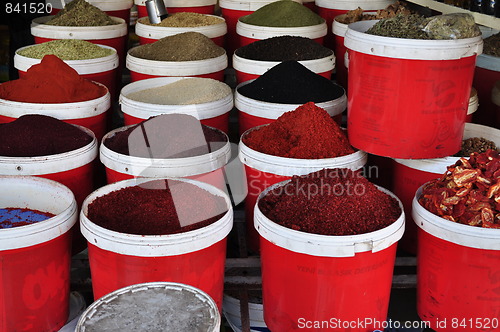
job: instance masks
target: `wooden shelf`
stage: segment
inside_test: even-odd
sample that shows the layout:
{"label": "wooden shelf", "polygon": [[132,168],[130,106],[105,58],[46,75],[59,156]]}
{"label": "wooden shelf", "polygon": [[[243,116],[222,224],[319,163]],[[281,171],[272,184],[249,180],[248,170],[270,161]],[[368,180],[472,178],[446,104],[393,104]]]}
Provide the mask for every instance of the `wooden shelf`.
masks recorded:
{"label": "wooden shelf", "polygon": [[455,13],[467,13],[472,14],[474,18],[476,23],[480,25],[486,26],[492,28],[496,30],[500,30],[500,19],[493,16],[470,11],[465,9],[443,3],[433,0],[405,0],[407,1],[421,6],[426,7],[444,14]]}

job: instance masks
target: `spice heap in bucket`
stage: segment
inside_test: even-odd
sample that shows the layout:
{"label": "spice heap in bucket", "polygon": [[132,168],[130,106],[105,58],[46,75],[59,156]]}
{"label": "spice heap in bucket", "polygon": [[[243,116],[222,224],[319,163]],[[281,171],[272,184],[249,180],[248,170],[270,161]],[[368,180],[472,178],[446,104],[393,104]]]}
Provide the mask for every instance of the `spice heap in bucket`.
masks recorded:
{"label": "spice heap in bucket", "polygon": [[225,21],[222,18],[211,15],[207,15],[198,13],[190,12],[178,12],[170,15],[159,23],[155,24],[151,23],[148,17],[142,18],[138,21],[144,24],[149,25],[164,27],[198,27],[219,24]]}
{"label": "spice heap in bucket", "polygon": [[63,9],[56,14],[55,16],[45,23],[49,25],[64,26],[102,26],[119,24],[113,20],[105,13],[85,0],[73,0],[65,5]]}
{"label": "spice heap in bucket", "polygon": [[[481,325],[478,329],[495,330],[499,327],[498,312],[495,306],[500,269],[497,263],[500,258],[500,207],[498,202],[500,197],[500,154],[493,149],[482,153],[472,153],[469,159],[463,158],[451,165],[441,178],[430,181],[418,190],[413,201],[413,217],[419,228],[418,238],[417,307],[418,314],[424,320],[429,322],[432,329],[439,331],[450,331],[443,328],[443,321],[454,321],[458,316],[460,324],[454,325],[454,330],[465,331],[478,330],[476,323],[479,317],[487,325]],[[455,295],[449,297],[450,292]]]}
{"label": "spice heap in bucket", "polygon": [[[329,328],[348,329],[343,325],[329,325],[363,320],[367,317],[378,323],[386,322],[397,242],[404,231],[404,216],[399,201],[390,193],[378,188],[363,177],[359,171],[340,168],[323,170],[303,176],[294,176],[291,180],[272,186],[261,195],[255,213],[255,225],[260,235],[264,313],[265,322],[271,331],[299,331],[306,327],[322,331],[326,325],[310,325],[326,321]],[[373,322],[362,328],[348,328],[353,331],[367,331],[376,328]]]}
{"label": "spice heap in bucket", "polygon": [[63,60],[83,60],[100,58],[112,55],[115,52],[109,48],[105,48],[87,41],[74,39],[63,39],[59,40],[54,40],[24,48],[16,52],[18,54],[29,58],[42,59],[45,55],[52,54]]}

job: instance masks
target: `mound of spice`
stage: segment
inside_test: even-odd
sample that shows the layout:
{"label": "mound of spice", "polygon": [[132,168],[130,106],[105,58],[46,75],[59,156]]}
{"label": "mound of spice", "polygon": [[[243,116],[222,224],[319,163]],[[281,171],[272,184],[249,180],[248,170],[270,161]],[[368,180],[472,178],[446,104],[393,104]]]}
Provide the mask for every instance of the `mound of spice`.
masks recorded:
{"label": "mound of spice", "polygon": [[298,61],[320,59],[333,55],[333,51],[325,47],[309,38],[294,36],[279,36],[257,41],[256,41],[240,48],[235,51],[236,55],[243,58],[260,61],[282,61],[293,60]]}
{"label": "mound of spice", "polygon": [[253,81],[238,88],[238,92],[244,96],[253,99],[272,103],[293,104],[304,104],[308,102],[320,103],[337,99],[345,94],[345,90],[341,86],[322,76],[313,72],[297,61],[285,61],[273,67]]}
{"label": "mound of spice", "polygon": [[84,40],[68,39],[62,39],[58,40],[54,40],[24,48],[16,53],[29,58],[42,59],[45,55],[52,54],[63,60],[83,60],[99,58],[109,56],[115,52],[111,49],[102,47]]}
{"label": "mound of spice", "polygon": [[33,114],[34,115],[24,115],[11,122],[0,124],[0,156],[9,157],[32,157],[53,155],[72,151],[83,147],[89,144],[93,139],[91,136],[79,128],[75,126],[49,116]]}
{"label": "mound of spice", "polygon": [[344,133],[337,123],[333,120],[327,112],[313,103],[309,102],[299,107],[293,111],[284,113],[276,121],[269,124],[250,131],[243,137],[243,143],[254,150],[271,155],[290,158],[307,159],[333,158],[355,153]]}
{"label": "mound of spice", "polygon": [[113,21],[111,17],[101,10],[84,0],[73,0],[67,4],[52,18],[44,24],[60,26],[75,26],[79,27],[92,26],[102,26],[119,24],[119,22]]}
{"label": "mound of spice", "polygon": [[0,98],[13,101],[32,103],[69,103],[86,101],[96,99],[105,95],[107,91],[107,89],[81,77],[76,71],[55,55],[46,55],[39,64],[33,65],[27,71],[25,76],[19,79],[6,82],[0,85]]}
{"label": "mound of spice", "polygon": [[326,169],[303,176],[294,176],[287,184],[269,191],[258,203],[259,208],[266,217],[278,224],[291,229],[307,233],[338,236],[364,234],[384,228],[395,222],[400,216],[402,212],[397,200],[382,191],[362,176],[361,172],[354,172],[348,169]]}
{"label": "mound of spice", "polygon": [[483,42],[483,52],[484,54],[493,56],[500,57],[500,33],[498,33],[484,39]]}
{"label": "mound of spice", "polygon": [[462,141],[461,150],[454,156],[459,157],[469,157],[472,153],[476,152],[477,153],[481,153],[485,152],[490,149],[497,150],[497,147],[495,143],[482,137],[471,137]]}
{"label": "mound of spice", "polygon": [[173,158],[182,158],[198,156],[215,151],[223,147],[227,142],[227,136],[217,129],[202,125],[199,120],[192,116],[184,114],[162,114],[144,121],[125,130],[117,132],[112,136],[104,140],[104,145],[115,152],[126,155],[145,158],[156,158],[160,159]]}
{"label": "mound of spice", "polygon": [[238,18],[241,22],[252,25],[274,27],[297,27],[317,25],[326,22],[323,18],[315,13],[310,8],[291,0],[280,0],[268,4],[262,7],[251,14]]}
{"label": "mound of spice", "polygon": [[159,23],[155,24],[150,23],[149,17],[146,17],[139,19],[139,22],[143,24],[156,26],[167,27],[197,27],[214,25],[226,22],[222,18],[211,15],[209,15],[191,12],[178,12],[172,14],[168,16]]}
{"label": "mound of spice", "polygon": [[16,208],[9,207],[5,208],[0,208],[0,229],[10,228],[23,226],[33,224],[38,222],[43,221],[55,216],[54,214],[49,213],[31,209],[23,208]]}
{"label": "mound of spice", "polygon": [[340,23],[348,24],[360,21],[369,20],[377,20],[386,18],[393,17],[399,14],[404,15],[409,15],[412,13],[407,4],[399,1],[396,1],[394,4],[388,5],[385,9],[377,10],[376,13],[364,13],[363,9],[359,7],[357,9],[348,11],[346,14],[340,15],[334,19]]}
{"label": "mound of spice", "polygon": [[462,157],[453,165],[449,166],[441,178],[430,181],[423,188],[419,203],[430,212],[447,220],[472,226],[491,228],[500,228],[500,156],[497,150],[489,150],[482,153],[472,153],[468,159]]}
{"label": "mound of spice", "polygon": [[198,78],[186,78],[161,86],[142,90],[130,93],[125,97],[140,102],[164,105],[187,105],[205,103],[216,101],[226,97],[232,93],[231,88],[226,84],[220,81],[208,78]]}
{"label": "mound of spice", "polygon": [[149,60],[164,61],[191,61],[202,60],[219,57],[225,54],[225,49],[217,45],[209,38],[202,34],[197,32],[186,32],[162,38],[153,43],[141,45],[134,48],[129,51],[130,55],[135,57]]}
{"label": "mound of spice", "polygon": [[107,229],[121,233],[141,235],[163,235],[181,233],[205,227],[219,220],[228,209],[226,202],[223,197],[214,195],[203,189],[192,184],[175,180],[154,180],[135,186],[122,188],[97,198],[88,205],[87,217],[94,223]]}

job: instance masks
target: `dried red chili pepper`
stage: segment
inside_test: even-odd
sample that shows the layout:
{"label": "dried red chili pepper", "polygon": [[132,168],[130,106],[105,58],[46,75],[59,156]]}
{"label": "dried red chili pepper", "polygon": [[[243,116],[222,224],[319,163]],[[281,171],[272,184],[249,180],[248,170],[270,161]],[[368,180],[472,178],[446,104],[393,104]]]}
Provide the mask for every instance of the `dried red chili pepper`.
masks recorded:
{"label": "dried red chili pepper", "polygon": [[463,224],[488,228],[500,228],[500,156],[498,151],[490,149],[482,153],[472,153],[468,159],[462,157],[453,165],[449,166],[441,178],[429,182],[423,188],[422,194],[419,199],[419,203],[429,211],[445,219]]}

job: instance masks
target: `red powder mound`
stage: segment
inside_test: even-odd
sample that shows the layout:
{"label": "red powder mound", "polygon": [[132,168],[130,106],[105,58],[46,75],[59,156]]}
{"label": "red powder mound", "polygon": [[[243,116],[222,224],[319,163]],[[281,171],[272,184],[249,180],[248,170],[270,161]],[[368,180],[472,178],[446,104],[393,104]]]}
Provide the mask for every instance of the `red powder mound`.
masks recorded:
{"label": "red powder mound", "polygon": [[0,85],[0,98],[13,101],[32,103],[65,103],[86,101],[98,98],[102,96],[106,93],[106,88],[93,83],[83,78],[73,69],[63,61],[54,55],[45,55],[40,64],[34,65],[28,69],[26,75],[22,78],[4,83]]}
{"label": "red powder mound", "polygon": [[310,102],[299,107],[293,111],[284,113],[275,121],[266,126],[250,131],[243,138],[243,143],[252,149],[260,152],[276,156],[291,158],[306,159],[315,159],[339,157],[353,153],[354,151],[342,130],[326,111]]}
{"label": "red powder mound", "polygon": [[326,235],[352,235],[368,233],[387,227],[398,219],[402,212],[397,201],[392,197],[379,190],[358,171],[354,172],[348,169],[328,169],[302,176],[295,176],[285,186],[276,188],[265,195],[259,202],[259,208],[265,216],[276,223],[288,228],[308,233]]}
{"label": "red powder mound", "polygon": [[157,180],[144,183],[139,186],[127,187],[104,195],[94,200],[88,207],[87,217],[96,224],[107,229],[127,234],[148,235],[162,235],[180,233],[202,228],[219,220],[227,210],[226,202],[222,197],[214,195],[190,183],[172,180]]}

